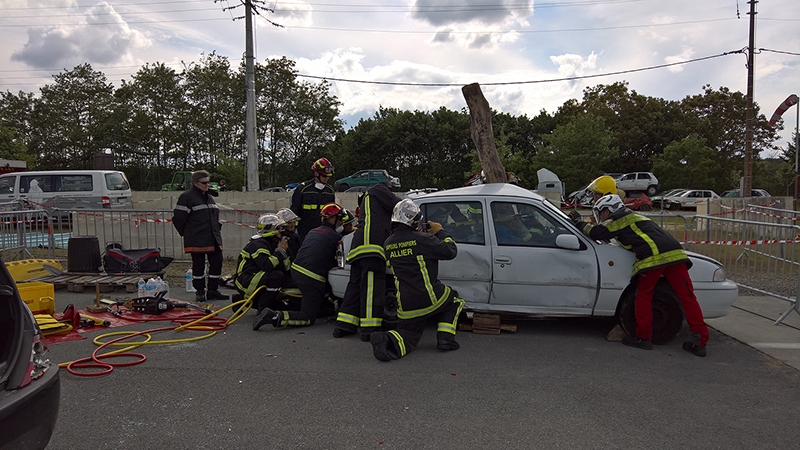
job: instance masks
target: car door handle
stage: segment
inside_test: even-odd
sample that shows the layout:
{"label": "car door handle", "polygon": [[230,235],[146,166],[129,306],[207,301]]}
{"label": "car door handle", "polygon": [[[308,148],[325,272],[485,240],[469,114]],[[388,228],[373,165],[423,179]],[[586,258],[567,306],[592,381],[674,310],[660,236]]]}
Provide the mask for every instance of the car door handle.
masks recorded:
{"label": "car door handle", "polygon": [[499,257],[495,257],[494,262],[498,264],[510,264],[512,263],[512,259],[510,257],[506,256],[497,256]]}

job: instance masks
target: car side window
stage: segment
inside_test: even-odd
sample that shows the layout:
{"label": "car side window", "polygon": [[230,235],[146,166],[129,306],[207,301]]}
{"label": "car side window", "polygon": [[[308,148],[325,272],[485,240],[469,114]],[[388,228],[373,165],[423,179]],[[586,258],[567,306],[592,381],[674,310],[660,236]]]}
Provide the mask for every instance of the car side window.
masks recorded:
{"label": "car side window", "polygon": [[451,202],[429,203],[423,205],[422,210],[425,220],[433,221],[441,224],[444,230],[458,243],[473,244],[477,244],[481,245],[485,244],[484,219],[484,211],[480,202]]}
{"label": "car side window", "polygon": [[15,177],[8,177],[6,178],[0,178],[0,193],[6,194],[10,194],[14,192]]}
{"label": "car side window", "polygon": [[556,248],[555,240],[558,235],[570,233],[570,232],[536,207],[530,204],[506,202],[492,202],[491,207],[493,224],[498,245],[505,246],[545,247]]}

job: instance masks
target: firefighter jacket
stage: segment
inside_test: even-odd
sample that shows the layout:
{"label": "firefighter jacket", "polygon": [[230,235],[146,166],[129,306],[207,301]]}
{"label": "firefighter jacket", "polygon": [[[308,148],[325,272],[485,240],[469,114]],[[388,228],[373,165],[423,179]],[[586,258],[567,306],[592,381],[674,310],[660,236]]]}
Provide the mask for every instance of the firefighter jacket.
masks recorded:
{"label": "firefighter jacket", "polygon": [[307,233],[311,230],[321,225],[320,211],[325,204],[335,202],[335,193],[333,189],[330,185],[325,184],[321,190],[316,187],[316,179],[312,179],[304,182],[297,186],[292,195],[290,208],[300,219],[297,229],[300,238],[304,239]]}
{"label": "firefighter jacket", "polygon": [[254,235],[241,251],[237,261],[236,287],[242,291],[249,294],[258,286],[261,279],[265,274],[273,270],[288,272],[291,262],[286,251],[277,247],[281,237],[273,231],[262,235]]}
{"label": "firefighter jacket", "polygon": [[295,259],[292,264],[292,269],[317,281],[322,282],[326,282],[328,273],[337,263],[336,258],[336,254],[341,236],[330,223],[324,222],[320,226],[310,231],[306,236]]}
{"label": "firefighter jacket", "polygon": [[408,320],[423,317],[436,311],[451,295],[451,290],[438,280],[438,260],[452,260],[457,254],[457,248],[454,240],[443,229],[433,234],[416,231],[406,225],[399,225],[385,243],[384,247],[387,260],[395,277],[397,291],[396,295],[398,307],[397,315],[399,319]]}
{"label": "firefighter jacket", "polygon": [[394,206],[401,200],[383,184],[377,184],[369,189],[363,197],[359,210],[359,225],[354,234],[350,251],[347,256],[347,261],[351,263],[355,260],[365,257],[377,257],[386,260],[383,245],[391,232],[391,217]]}
{"label": "firefighter jacket", "polygon": [[184,239],[184,253],[210,253],[215,251],[215,246],[222,250],[221,224],[219,220],[219,210],[212,196],[193,185],[191,188],[180,195],[173,211],[172,223],[175,228]]}
{"label": "firefighter jacket", "polygon": [[591,224],[581,221],[576,224],[586,235],[595,240],[609,240],[614,238],[625,248],[634,252],[636,260],[633,266],[633,276],[643,271],[685,262],[691,268],[691,262],[679,242],[671,235],[648,218],[634,213],[626,207],[612,214],[606,221],[599,224]]}

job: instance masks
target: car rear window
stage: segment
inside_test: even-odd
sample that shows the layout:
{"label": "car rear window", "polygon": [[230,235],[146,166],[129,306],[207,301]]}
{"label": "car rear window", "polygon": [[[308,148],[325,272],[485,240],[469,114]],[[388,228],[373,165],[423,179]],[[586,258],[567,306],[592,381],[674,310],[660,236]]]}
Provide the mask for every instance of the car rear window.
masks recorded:
{"label": "car rear window", "polygon": [[123,173],[119,172],[109,173],[105,174],[106,186],[108,190],[127,190],[131,188]]}

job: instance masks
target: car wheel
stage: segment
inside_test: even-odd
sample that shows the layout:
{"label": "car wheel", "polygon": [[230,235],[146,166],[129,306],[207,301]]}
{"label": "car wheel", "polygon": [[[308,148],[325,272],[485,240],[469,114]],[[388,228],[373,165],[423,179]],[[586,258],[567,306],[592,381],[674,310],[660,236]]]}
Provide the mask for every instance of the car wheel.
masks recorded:
{"label": "car wheel", "polygon": [[669,205],[669,209],[674,210],[680,210],[680,204],[676,203],[674,203]]}
{"label": "car wheel", "polygon": [[[666,280],[662,278],[657,284],[654,292],[652,304],[653,316],[653,329],[652,342],[659,345],[668,343],[674,339],[682,328],[684,317],[679,301]],[[620,325],[627,334],[635,336],[635,287],[630,287],[623,295],[617,317]]]}
{"label": "car wheel", "polygon": [[652,208],[650,206],[646,204],[642,204],[639,208],[639,211],[648,211]]}
{"label": "car wheel", "polygon": [[350,186],[346,184],[340,184],[338,190],[340,191],[338,192],[343,192],[347,190]]}
{"label": "car wheel", "polygon": [[647,187],[646,193],[648,196],[652,196],[656,195],[657,191],[657,187],[658,186],[652,185]]}

